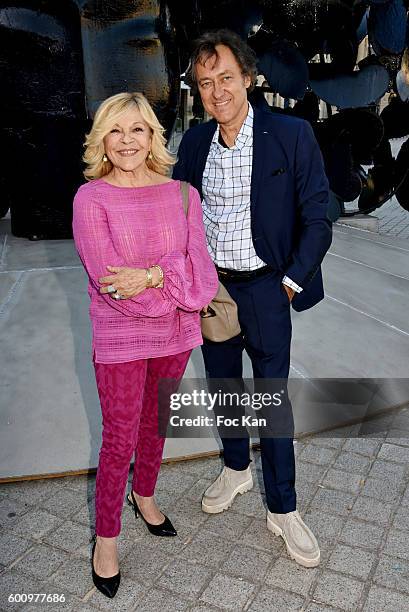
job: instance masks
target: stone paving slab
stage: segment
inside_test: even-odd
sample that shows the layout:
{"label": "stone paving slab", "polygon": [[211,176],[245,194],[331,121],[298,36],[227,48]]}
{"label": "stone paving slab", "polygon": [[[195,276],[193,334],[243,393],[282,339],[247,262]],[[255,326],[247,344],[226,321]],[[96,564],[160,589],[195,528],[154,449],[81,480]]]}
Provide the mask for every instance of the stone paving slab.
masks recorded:
{"label": "stone paving slab", "polygon": [[409,239],[409,212],[402,208],[394,196],[391,200],[386,203],[379,209],[375,213],[379,220],[379,232],[381,235],[394,236],[405,239]]}
{"label": "stone paving slab", "polygon": [[406,263],[409,246],[408,242],[396,239],[389,239],[370,232],[364,232],[350,228],[335,226],[333,234],[333,240],[330,248],[331,260],[335,261],[344,260],[346,265],[355,262],[361,270],[365,268],[366,273],[370,274],[381,271],[393,277],[407,277],[406,270]]}
{"label": "stone paving slab", "polygon": [[[374,254],[367,249],[351,250],[345,258],[346,244],[339,245],[338,236],[325,259],[325,286],[326,294],[341,301],[346,302],[351,306],[379,319],[384,320],[390,309],[390,300],[393,295],[396,312],[394,324],[399,328],[407,331],[408,323],[406,313],[407,298],[409,291],[409,284],[406,261],[409,253],[398,251],[390,246],[390,252],[383,253],[383,257],[379,256],[379,261],[377,262]],[[351,292],[351,285],[356,277],[359,277],[360,285],[360,292]],[[385,293],[378,290],[383,284],[387,278],[388,289]],[[379,246],[374,242],[375,252],[379,251]],[[343,257],[336,255],[337,251],[343,253]],[[355,238],[355,243],[359,242]],[[361,266],[358,262],[362,262]]]}
{"label": "stone paving slab", "polygon": [[[200,494],[220,469],[220,459],[212,458],[161,466],[159,498],[166,491],[167,511],[178,530],[178,538],[163,541],[150,535],[142,521],[137,522],[131,510],[124,502],[122,530],[118,545],[123,579],[117,597],[111,601],[100,595],[92,584],[89,559],[93,521],[85,519],[94,515],[94,477],[83,476],[0,485],[0,610],[69,610],[87,612],[98,610],[167,612],[181,610],[215,612],[223,610],[330,612],[338,611],[367,612],[399,611],[409,609],[409,452],[408,446],[392,442],[386,430],[380,439],[311,436],[297,443],[297,483],[304,519],[316,534],[321,546],[322,560],[318,568],[304,569],[288,558],[282,539],[268,532],[265,525],[265,508],[258,478],[252,491],[238,498],[229,511],[216,516],[204,515],[200,508]],[[66,602],[45,605],[8,602],[9,593],[40,592],[64,594]],[[259,474],[260,454],[254,451],[252,466],[254,477]],[[405,420],[408,412],[402,409],[391,421]],[[67,514],[62,513],[64,495],[67,499]]]}

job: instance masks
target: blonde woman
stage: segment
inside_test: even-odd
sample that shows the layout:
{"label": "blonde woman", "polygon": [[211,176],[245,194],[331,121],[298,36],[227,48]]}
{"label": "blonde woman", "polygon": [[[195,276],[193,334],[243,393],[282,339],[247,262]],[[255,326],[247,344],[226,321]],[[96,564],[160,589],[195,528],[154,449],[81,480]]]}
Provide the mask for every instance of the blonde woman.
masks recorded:
{"label": "blonde woman", "polygon": [[218,280],[206,246],[199,193],[190,186],[188,214],[184,212],[180,182],[167,177],[175,160],[165,147],[163,129],[146,99],[140,93],[121,93],[104,101],[97,111],[91,131],[86,140],[84,160],[88,164],[84,173],[87,181],[75,195],[73,225],[75,244],[89,278],[90,312],[93,334],[93,357],[103,422],[102,443],[96,481],[96,532],[92,556],[92,575],[96,587],[109,598],[116,594],[120,580],[116,541],[121,526],[121,513],[130,464],[135,454],[133,482],[128,498],[137,516],[141,515],[151,533],[160,536],[175,536],[176,531],[168,518],[161,513],[154,500],[154,492],[163,452],[164,439],[158,434],[158,381],[162,378],[181,379],[192,349],[202,343],[199,312],[215,296]]}

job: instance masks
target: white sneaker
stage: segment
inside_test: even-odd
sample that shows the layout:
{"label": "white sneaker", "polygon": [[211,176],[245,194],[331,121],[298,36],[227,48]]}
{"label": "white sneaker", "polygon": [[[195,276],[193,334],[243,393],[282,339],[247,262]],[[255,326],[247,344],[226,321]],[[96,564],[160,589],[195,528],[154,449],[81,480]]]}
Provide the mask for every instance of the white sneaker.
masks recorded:
{"label": "white sneaker", "polygon": [[314,535],[302,519],[298,511],[295,511],[284,514],[276,514],[267,511],[267,528],[278,536],[281,536],[284,540],[289,556],[298,563],[305,567],[316,567],[320,561],[320,551],[318,543]]}
{"label": "white sneaker", "polygon": [[222,512],[230,507],[237,494],[242,494],[250,490],[253,486],[253,480],[250,468],[250,465],[246,470],[238,471],[225,467],[213,484],[208,487],[203,496],[202,501],[202,511],[213,514]]}

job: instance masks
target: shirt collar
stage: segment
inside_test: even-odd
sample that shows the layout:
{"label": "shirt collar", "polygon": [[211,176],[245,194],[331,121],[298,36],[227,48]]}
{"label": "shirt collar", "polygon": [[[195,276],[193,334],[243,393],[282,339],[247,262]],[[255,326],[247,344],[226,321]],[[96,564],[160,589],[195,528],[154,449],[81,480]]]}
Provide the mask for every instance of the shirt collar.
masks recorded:
{"label": "shirt collar", "polygon": [[[236,149],[241,150],[247,143],[249,138],[251,138],[253,133],[253,124],[254,114],[253,109],[250,103],[248,103],[248,112],[246,117],[236,138],[234,146],[229,149],[231,150]],[[220,145],[219,140],[220,128],[218,124],[215,132],[212,139],[212,144],[217,146],[217,148],[224,149],[223,145]]]}

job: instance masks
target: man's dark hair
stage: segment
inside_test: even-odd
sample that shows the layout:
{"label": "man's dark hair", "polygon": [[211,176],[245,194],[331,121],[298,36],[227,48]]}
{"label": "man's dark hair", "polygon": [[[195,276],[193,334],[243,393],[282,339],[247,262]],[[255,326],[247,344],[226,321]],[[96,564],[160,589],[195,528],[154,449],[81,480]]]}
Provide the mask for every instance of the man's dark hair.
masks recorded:
{"label": "man's dark hair", "polygon": [[196,67],[197,63],[204,64],[209,58],[214,56],[218,57],[216,45],[223,45],[229,48],[233,54],[241,70],[243,76],[250,76],[251,82],[247,92],[250,93],[255,87],[257,75],[257,58],[254,52],[239,35],[227,29],[219,29],[219,30],[207,32],[202,35],[195,41],[193,51],[191,55],[189,66],[185,74],[184,80],[192,89],[195,94],[197,90]]}

